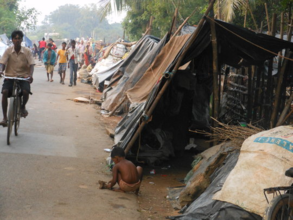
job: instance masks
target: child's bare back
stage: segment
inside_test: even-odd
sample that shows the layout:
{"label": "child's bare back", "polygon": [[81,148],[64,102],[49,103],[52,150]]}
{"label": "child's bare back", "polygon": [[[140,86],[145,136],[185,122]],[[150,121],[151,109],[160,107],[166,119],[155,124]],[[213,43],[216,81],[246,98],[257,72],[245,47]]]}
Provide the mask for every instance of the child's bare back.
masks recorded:
{"label": "child's bare back", "polygon": [[125,159],[125,154],[123,149],[118,147],[117,147],[112,150],[111,155],[112,160],[115,164],[112,171],[113,176],[111,180],[109,181],[107,186],[104,188],[112,189],[113,186],[117,183],[118,183],[119,187],[119,189],[115,191],[121,191],[125,192],[134,191],[138,193],[140,186],[142,178],[142,168],[138,166],[137,168],[131,161]]}

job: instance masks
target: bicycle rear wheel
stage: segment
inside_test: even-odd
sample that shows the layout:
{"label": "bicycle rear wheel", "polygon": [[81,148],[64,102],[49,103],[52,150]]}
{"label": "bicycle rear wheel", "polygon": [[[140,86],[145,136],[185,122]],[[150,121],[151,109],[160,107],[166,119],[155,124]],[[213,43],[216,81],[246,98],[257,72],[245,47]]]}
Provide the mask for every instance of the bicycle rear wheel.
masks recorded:
{"label": "bicycle rear wheel", "polygon": [[10,145],[10,138],[11,134],[14,121],[14,108],[15,98],[13,97],[12,96],[9,100],[8,116],[8,120],[7,135],[7,145]]}
{"label": "bicycle rear wheel", "polygon": [[21,101],[21,97],[17,96],[15,99],[14,112],[14,132],[16,137],[18,135],[18,131],[20,124],[20,116],[21,118],[20,109]]}
{"label": "bicycle rear wheel", "polygon": [[266,210],[263,220],[293,220],[293,195],[288,194],[284,194],[274,198],[270,203]]}

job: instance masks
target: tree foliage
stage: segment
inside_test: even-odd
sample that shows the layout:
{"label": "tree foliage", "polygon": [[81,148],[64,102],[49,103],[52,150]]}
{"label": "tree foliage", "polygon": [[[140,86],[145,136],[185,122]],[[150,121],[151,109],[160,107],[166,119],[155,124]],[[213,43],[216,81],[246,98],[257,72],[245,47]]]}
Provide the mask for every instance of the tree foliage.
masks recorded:
{"label": "tree foliage", "polygon": [[89,37],[93,37],[97,40],[106,40],[106,42],[111,42],[116,41],[118,37],[122,37],[123,31],[121,24],[110,24],[105,20],[101,21],[98,15],[99,14],[99,10],[95,4],[86,5],[81,7],[77,6],[79,5],[67,4],[60,7],[45,18],[41,26],[33,33],[31,33],[31,38],[35,40],[39,39],[44,36],[45,33],[59,33],[60,38],[74,39],[83,37],[87,38]]}
{"label": "tree foliage", "polygon": [[13,30],[18,29],[24,30],[25,31],[34,28],[36,24],[38,12],[33,8],[19,8],[18,1],[19,0],[0,0],[0,28],[2,33],[5,33],[10,34]]}
{"label": "tree foliage", "polygon": [[[109,12],[117,10],[127,10],[127,15],[123,22],[123,26],[126,32],[126,35],[132,40],[138,40],[146,30],[151,16],[155,17],[152,24],[152,34],[156,36],[161,37],[169,30],[174,12],[176,7],[179,9],[179,14],[177,22],[177,26],[179,26],[185,18],[189,16],[194,9],[195,13],[187,23],[191,25],[196,25],[208,6],[209,0],[164,0],[160,1],[152,0],[117,0],[113,1],[107,0],[99,0],[99,4],[104,4],[104,9],[100,16],[105,17]],[[258,30],[263,22],[263,30],[267,30],[267,23],[265,7],[265,3],[267,4],[270,23],[273,13],[277,14],[279,19],[281,12],[285,12],[285,20],[288,22],[292,16],[291,8],[292,6],[293,0],[216,0],[214,7],[214,14],[219,18],[225,21],[241,26],[243,26],[246,17],[246,27],[256,30],[256,25]],[[277,25],[279,28],[279,21]]]}

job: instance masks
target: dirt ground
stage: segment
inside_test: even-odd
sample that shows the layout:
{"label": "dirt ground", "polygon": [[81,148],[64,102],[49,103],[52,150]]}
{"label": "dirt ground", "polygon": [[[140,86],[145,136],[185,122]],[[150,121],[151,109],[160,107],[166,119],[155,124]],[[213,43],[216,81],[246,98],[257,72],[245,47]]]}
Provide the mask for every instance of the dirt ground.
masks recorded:
{"label": "dirt ground", "polygon": [[[206,149],[210,145],[204,140],[196,140],[196,142],[199,146],[197,150],[190,151],[186,151],[181,157],[177,158],[173,158],[169,161],[160,167],[154,167],[156,168],[141,165],[144,170],[143,174],[144,174],[140,192],[137,198],[137,201],[139,205],[139,211],[142,215],[142,220],[149,220],[164,219],[168,216],[174,216],[179,215],[178,210],[174,210],[170,202],[167,198],[168,192],[167,187],[177,187],[184,186],[183,180],[188,172],[191,170],[191,164],[193,160],[193,156],[202,151]],[[111,131],[113,132],[117,124],[122,118],[117,116],[108,117],[102,116],[100,113],[99,118],[104,124],[105,128],[105,132],[110,135]],[[95,100],[100,100],[101,93],[95,92]],[[100,110],[100,106],[98,104],[95,109]],[[155,174],[151,174],[153,170],[155,170]]]}

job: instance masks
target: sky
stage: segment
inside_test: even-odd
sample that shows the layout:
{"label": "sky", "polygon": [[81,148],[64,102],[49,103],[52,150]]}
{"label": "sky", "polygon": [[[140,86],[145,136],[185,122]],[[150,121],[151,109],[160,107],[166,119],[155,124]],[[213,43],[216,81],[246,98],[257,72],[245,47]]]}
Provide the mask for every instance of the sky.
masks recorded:
{"label": "sky", "polygon": [[[48,2],[49,1],[33,0],[21,0],[19,3],[20,7],[33,8],[34,8],[41,14],[38,16],[38,20],[37,25],[40,25],[43,20],[44,20],[45,16],[58,9],[59,7],[60,6],[68,4],[72,4],[81,6],[93,3],[96,4],[100,0],[52,0]],[[117,22],[121,22],[124,17],[126,16],[126,12],[122,12],[124,13],[116,14],[106,18],[108,19],[109,23]]]}

